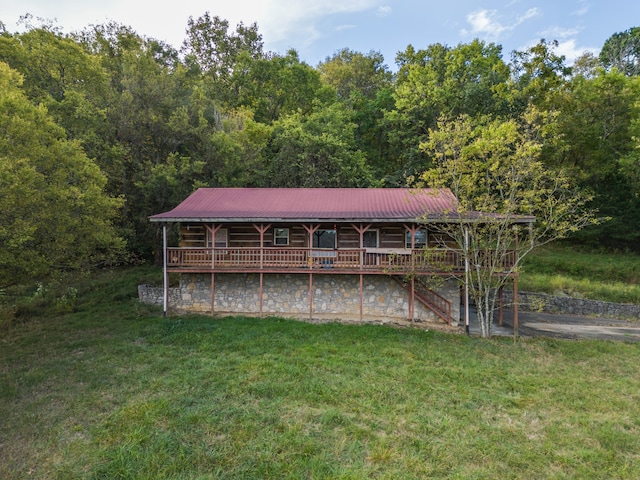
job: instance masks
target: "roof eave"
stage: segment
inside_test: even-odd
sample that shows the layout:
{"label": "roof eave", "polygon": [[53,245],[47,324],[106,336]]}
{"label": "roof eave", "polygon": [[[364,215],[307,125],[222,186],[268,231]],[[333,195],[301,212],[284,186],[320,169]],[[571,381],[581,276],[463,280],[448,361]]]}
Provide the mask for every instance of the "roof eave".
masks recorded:
{"label": "roof eave", "polygon": [[[475,223],[486,222],[488,218],[453,218],[446,215],[425,218],[421,217],[389,218],[293,218],[271,217],[228,217],[224,218],[216,217],[162,217],[154,216],[149,218],[150,222],[165,223],[185,223],[189,222],[196,223],[286,223],[290,224],[299,223],[414,223],[424,224],[433,223],[440,223],[444,222],[453,223]],[[508,220],[514,224],[527,224],[535,222],[536,217],[531,216],[512,217]]]}
{"label": "roof eave", "polygon": [[150,217],[149,221],[161,223],[172,222],[184,223],[188,222],[199,223],[292,223],[361,223],[405,223],[409,222],[414,223],[423,223],[423,220],[417,217],[405,218],[292,218],[270,217],[245,217],[241,218],[231,217],[224,218],[208,217]]}

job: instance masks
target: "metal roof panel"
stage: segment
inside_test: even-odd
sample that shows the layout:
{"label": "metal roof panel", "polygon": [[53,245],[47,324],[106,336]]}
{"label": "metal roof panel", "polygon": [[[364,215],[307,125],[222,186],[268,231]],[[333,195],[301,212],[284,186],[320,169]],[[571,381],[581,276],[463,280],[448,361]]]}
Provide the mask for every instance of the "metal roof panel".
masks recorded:
{"label": "metal roof panel", "polygon": [[296,221],[313,219],[322,220],[413,220],[425,215],[442,217],[454,212],[457,205],[456,199],[448,189],[430,189],[416,190],[391,188],[387,189],[377,188],[368,189],[348,188],[200,188],[172,210],[150,217],[151,221],[181,221],[214,219],[218,221],[231,220],[235,221],[264,219],[290,221]]}

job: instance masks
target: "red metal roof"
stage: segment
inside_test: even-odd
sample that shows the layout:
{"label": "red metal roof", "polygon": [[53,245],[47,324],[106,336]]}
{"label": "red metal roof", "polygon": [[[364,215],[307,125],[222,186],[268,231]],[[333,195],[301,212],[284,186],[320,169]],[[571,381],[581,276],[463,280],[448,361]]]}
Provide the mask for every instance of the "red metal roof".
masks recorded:
{"label": "red metal roof", "polygon": [[434,217],[442,217],[455,211],[457,201],[448,189],[426,189],[418,191],[406,189],[311,188],[200,188],[172,210],[150,217],[151,221],[157,222],[172,221],[288,221],[292,222],[320,220],[341,221],[373,220],[388,221],[413,221],[426,215]]}

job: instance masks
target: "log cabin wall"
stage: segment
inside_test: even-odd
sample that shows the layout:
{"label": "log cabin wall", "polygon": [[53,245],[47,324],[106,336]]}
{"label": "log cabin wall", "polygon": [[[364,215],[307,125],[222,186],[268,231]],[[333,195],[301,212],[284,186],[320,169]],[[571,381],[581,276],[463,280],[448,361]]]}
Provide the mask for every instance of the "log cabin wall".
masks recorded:
{"label": "log cabin wall", "polygon": [[[221,225],[228,231],[228,248],[260,248],[260,234],[252,224],[234,224],[232,225]],[[304,248],[308,246],[309,242],[308,240],[309,236],[305,229],[300,225],[286,225],[272,224],[271,228],[266,231],[264,235],[264,246],[269,247],[274,246],[273,241],[273,233],[275,228],[289,228],[289,247],[296,248]],[[204,224],[182,224],[180,228],[180,236],[179,247],[206,247],[207,232]],[[354,248],[358,248],[358,241],[357,232],[354,231],[356,238],[356,242]]]}
{"label": "log cabin wall", "polygon": [[388,226],[384,227],[379,227],[379,246],[382,248],[405,248],[405,231],[404,227],[400,226]]}
{"label": "log cabin wall", "polygon": [[[223,225],[222,228],[226,228],[228,233],[228,247],[233,248],[258,248],[260,244],[260,235],[252,224],[234,224],[232,225]],[[406,231],[403,226],[375,224],[369,230],[378,230],[379,248],[405,248]],[[274,224],[264,233],[264,247],[273,247],[273,232],[275,228],[289,228],[289,247],[298,248],[309,247],[309,235],[301,225],[279,225]],[[204,224],[181,224],[179,247],[206,247],[207,232]],[[359,233],[350,225],[338,225],[337,230],[337,245],[339,249],[358,249],[360,240]],[[451,241],[444,239],[442,235],[430,232],[428,236],[428,246],[439,246],[446,245],[452,247]],[[320,225],[324,229],[333,229],[334,225]]]}
{"label": "log cabin wall", "polygon": [[206,247],[206,230],[203,224],[181,224],[180,229],[180,234],[179,247]]}
{"label": "log cabin wall", "polygon": [[359,234],[353,227],[349,226],[339,226],[337,230],[338,246],[339,249],[359,249]]}
{"label": "log cabin wall", "polygon": [[[229,225],[222,228],[228,228],[229,235],[228,239],[230,248],[260,248],[260,233],[251,225]],[[272,231],[268,230],[264,236],[265,246],[271,244],[272,240]]]}
{"label": "log cabin wall", "polygon": [[427,237],[427,246],[431,248],[444,248],[442,247],[451,248],[459,248],[456,243],[454,239],[447,235],[440,233],[429,231]]}

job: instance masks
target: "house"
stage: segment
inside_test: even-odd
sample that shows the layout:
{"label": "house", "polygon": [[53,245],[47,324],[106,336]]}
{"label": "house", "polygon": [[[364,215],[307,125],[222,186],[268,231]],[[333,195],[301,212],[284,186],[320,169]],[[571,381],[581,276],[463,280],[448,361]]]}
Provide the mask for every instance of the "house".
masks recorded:
{"label": "house", "polygon": [[[452,270],[465,268],[458,248],[439,235],[433,224],[450,221],[456,210],[457,200],[449,190],[317,188],[200,188],[171,211],[152,216],[149,221],[164,224],[164,260],[165,286],[163,300],[165,313],[169,307],[183,310],[230,314],[274,315],[305,318],[396,319],[457,323],[460,316],[460,286],[450,278]],[[167,246],[167,224],[179,224],[179,246]],[[166,279],[169,272],[180,273],[180,287],[169,290]]]}

